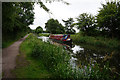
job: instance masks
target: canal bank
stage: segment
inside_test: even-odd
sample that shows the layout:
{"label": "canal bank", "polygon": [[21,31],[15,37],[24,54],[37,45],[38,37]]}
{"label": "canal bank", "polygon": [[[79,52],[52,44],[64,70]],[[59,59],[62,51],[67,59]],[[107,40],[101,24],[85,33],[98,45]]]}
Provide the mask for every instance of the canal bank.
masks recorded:
{"label": "canal bank", "polygon": [[120,43],[119,39],[115,38],[110,38],[99,36],[91,37],[93,36],[84,36],[79,33],[77,34],[75,34],[71,35],[71,37],[74,43],[77,44],[81,44],[82,43],[86,45],[90,45],[103,48],[111,48],[114,49],[112,48],[117,49],[119,50],[120,48]]}
{"label": "canal bank", "polygon": [[[78,44],[73,43],[71,47],[69,48],[65,48],[69,46],[65,46],[65,45],[57,43],[57,45],[59,44],[60,47],[62,45],[64,48],[65,49],[68,51],[69,51],[69,53],[71,56],[70,62],[73,67],[78,67],[80,68],[87,67],[88,64],[94,66],[97,64],[99,64],[99,65],[101,69],[104,68],[105,65],[108,66],[111,72],[111,74],[118,75],[119,77],[120,73],[120,64],[119,60],[120,54],[119,55],[120,51],[118,49],[110,48],[102,47],[98,46],[94,46],[85,44],[82,43],[78,45]],[[42,41],[48,42],[52,42],[49,39],[49,37],[42,36],[37,38],[42,39]],[[55,44],[57,42],[54,42],[50,44]]]}
{"label": "canal bank", "polygon": [[[42,62],[45,68],[52,76],[48,76],[51,77],[68,78],[72,78],[77,79],[81,78],[90,79],[94,78],[99,79],[103,78],[108,79],[112,79],[115,77],[111,76],[109,65],[108,67],[107,63],[102,69],[97,63],[93,63],[95,58],[96,62],[99,58],[100,57],[101,59],[101,55],[96,53],[93,54],[92,50],[90,54],[89,52],[88,54],[89,50],[87,50],[83,47],[79,45],[76,45],[71,48],[70,51],[68,50],[63,49],[62,46],[58,46],[51,44],[49,43],[51,42],[44,42],[36,38],[36,37],[32,35],[27,38],[27,39],[21,46],[21,52],[25,52],[26,51],[28,53],[25,53],[31,63],[31,60],[40,61]],[[32,70],[36,75],[41,73],[37,73],[37,70],[38,72],[40,68],[39,67],[41,66],[37,66],[37,69],[34,70],[32,67]],[[24,70],[25,67],[23,67],[22,70],[15,70],[18,71],[20,73],[24,72],[25,73]],[[31,70],[26,70],[25,69],[26,73],[31,73]],[[23,74],[24,76],[29,74]],[[77,53],[79,52],[84,52],[82,53]],[[33,75],[31,75],[35,77],[37,76]],[[39,55],[39,59],[37,58]],[[104,54],[103,51],[102,53]],[[33,64],[36,65],[38,64]],[[31,67],[30,65],[29,67]],[[20,76],[19,74],[18,76]],[[44,78],[46,78],[45,76]],[[87,53],[84,53],[85,52]],[[98,57],[95,57],[96,56]]]}

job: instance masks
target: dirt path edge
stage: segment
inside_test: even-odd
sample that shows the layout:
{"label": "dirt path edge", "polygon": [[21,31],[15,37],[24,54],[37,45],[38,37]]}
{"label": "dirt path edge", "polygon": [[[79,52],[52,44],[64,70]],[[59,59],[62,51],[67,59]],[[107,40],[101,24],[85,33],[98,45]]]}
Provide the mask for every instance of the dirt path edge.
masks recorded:
{"label": "dirt path edge", "polygon": [[16,59],[18,54],[19,56],[19,50],[20,44],[28,37],[28,33],[24,38],[22,38],[19,40],[15,42],[11,45],[8,47],[3,49],[2,52],[2,69],[3,77],[1,78],[14,78],[11,73],[11,69],[12,71],[16,66]]}

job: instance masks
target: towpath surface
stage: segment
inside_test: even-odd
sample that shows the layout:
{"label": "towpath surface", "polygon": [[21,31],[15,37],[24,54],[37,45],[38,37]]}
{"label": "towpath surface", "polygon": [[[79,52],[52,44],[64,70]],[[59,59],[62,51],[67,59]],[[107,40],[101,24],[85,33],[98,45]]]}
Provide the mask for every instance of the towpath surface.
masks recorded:
{"label": "towpath surface", "polygon": [[19,47],[20,45],[25,39],[28,35],[27,35],[23,38],[22,38],[14,43],[10,46],[8,47],[3,49],[2,52],[2,66],[3,78],[14,78],[11,73],[11,69],[12,70],[15,68],[16,64],[16,58],[19,53]]}

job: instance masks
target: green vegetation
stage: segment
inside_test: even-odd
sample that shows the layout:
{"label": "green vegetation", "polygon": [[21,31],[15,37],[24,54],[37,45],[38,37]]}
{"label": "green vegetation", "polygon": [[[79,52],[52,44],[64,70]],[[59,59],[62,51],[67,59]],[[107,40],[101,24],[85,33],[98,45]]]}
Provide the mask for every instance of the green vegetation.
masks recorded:
{"label": "green vegetation", "polygon": [[81,31],[86,35],[92,36],[96,35],[96,30],[95,17],[90,14],[84,13],[82,15],[81,13],[77,19],[78,23],[75,24],[79,25],[76,27],[81,30],[79,31]]}
{"label": "green vegetation", "polygon": [[8,46],[14,42],[15,41],[19,39],[29,32],[30,31],[30,27],[29,29],[28,25],[32,24],[32,23],[34,19],[34,12],[32,11],[33,9],[33,3],[24,3],[20,2],[22,3],[18,2],[19,3],[10,2],[12,3],[4,2],[2,4],[2,47],[4,48]]}
{"label": "green vegetation", "polygon": [[74,43],[78,44],[83,43],[92,45],[102,47],[115,48],[117,48],[118,49],[120,45],[119,42],[119,40],[115,39],[106,38],[102,37],[97,37],[85,36],[78,34],[74,34],[76,35],[71,35],[71,37]]}
{"label": "green vegetation", "polygon": [[7,41],[2,43],[2,48],[5,48],[9,46],[15,42],[16,41],[17,41],[17,39],[15,40],[9,40]]}
{"label": "green vegetation", "polygon": [[[21,53],[24,53],[26,57],[25,57],[30,63],[27,65],[20,68],[20,67],[15,69],[17,70],[13,71],[16,75],[17,77],[26,78],[24,77],[32,78],[30,77],[38,78],[38,76],[39,75],[43,73],[44,73],[49,76],[40,76],[39,78],[42,77],[46,78],[49,77],[53,77],[49,75],[51,75],[51,74],[55,77],[67,77],[65,76],[70,75],[69,73],[65,73],[63,72],[70,71],[71,68],[67,65],[69,64],[68,62],[70,58],[70,57],[66,52],[65,50],[64,52],[62,48],[57,46],[57,47],[54,45],[52,45],[49,43],[42,42],[41,40],[37,39],[37,37],[32,35],[31,33],[28,38],[21,44],[20,49]],[[47,73],[51,72],[50,73],[50,74]],[[33,74],[34,73],[36,74]]]}
{"label": "green vegetation", "polygon": [[[79,68],[76,65],[75,68],[71,68],[73,67],[70,62],[71,56],[62,47],[53,45],[48,42],[48,43],[43,42],[36,37],[35,35],[31,34],[30,34],[26,40],[21,44],[20,49],[21,54],[18,56],[17,61],[17,66],[15,70],[13,72],[17,78],[61,78],[82,79],[108,79],[106,80],[114,79],[111,72],[109,67],[109,63],[108,63],[101,68],[99,64],[96,63],[93,67],[91,63],[87,65]],[[46,24],[45,23],[46,32],[54,33],[55,34],[66,33],[70,34],[75,32],[76,31],[72,28],[76,26],[80,30],[79,34],[71,35],[73,42],[78,44],[83,43],[96,46],[102,47],[106,47],[116,49],[120,49],[120,43],[118,39],[120,39],[120,1],[112,1],[110,2],[106,2],[106,4],[102,4],[102,7],[96,17],[86,13],[80,14],[80,15],[77,19],[78,23],[73,23],[73,18],[68,18],[68,20],[63,20],[64,24],[65,22],[65,27],[57,20],[52,19],[48,20]],[[27,3],[23,2],[16,2],[18,3],[12,2],[11,3],[5,2],[7,3],[2,3],[2,22],[3,20],[2,27],[2,31],[3,29],[2,36],[2,47],[4,48],[8,46],[14,42],[15,41],[19,39],[29,32],[31,32],[31,30],[28,26],[33,23],[34,18],[34,14],[33,9],[34,3],[32,2]],[[49,36],[49,34],[39,34],[43,32],[42,27],[38,27],[37,29],[32,32],[36,33],[35,32],[40,36]],[[46,11],[49,12],[49,10],[41,1],[37,3]],[[97,36],[103,36],[101,37],[95,37]],[[47,0],[50,1],[51,3],[51,0]],[[69,3],[64,2],[67,4]]]}
{"label": "green vegetation", "polygon": [[[33,13],[34,5],[36,3],[32,2],[3,2],[2,5],[2,46],[3,48],[7,47],[17,40],[21,38],[21,36],[23,36],[28,33],[32,31],[28,26],[32,24],[33,24],[34,18],[34,11]],[[38,1],[40,2],[35,2],[40,5],[40,8],[42,8],[47,12],[49,12],[49,9],[42,3],[44,2]],[[55,2],[51,0],[50,0],[46,0],[46,2]],[[64,3],[68,5],[70,3],[65,2]],[[61,2],[63,2],[62,0]]]}
{"label": "green vegetation", "polygon": [[62,20],[65,24],[64,31],[65,29],[65,33],[70,34],[74,34],[75,32],[76,31],[72,28],[74,27],[73,22],[74,22],[73,18],[68,18],[68,20]]}
{"label": "green vegetation", "polygon": [[[29,57],[26,57],[22,58],[22,57],[24,54],[20,54],[17,58],[17,66],[15,70],[11,72],[13,72],[13,73],[16,77],[17,78],[48,78],[53,76],[48,72],[46,68],[43,64],[42,61],[36,59],[36,60],[33,59]],[[28,50],[29,51],[31,49],[27,48],[26,48],[25,52],[26,51],[25,53],[26,55]],[[29,58],[27,59],[24,60],[24,58]],[[24,61],[23,63],[23,59]],[[21,59],[18,59],[19,58]]]}
{"label": "green vegetation", "polygon": [[[16,69],[13,71],[12,70],[13,74],[17,77],[15,78],[48,78],[52,76],[46,69],[46,67],[44,66],[42,61],[38,59],[33,59],[31,56],[32,49],[33,47],[33,42],[32,44],[28,38],[27,40],[26,40],[21,44],[20,49],[21,54],[19,55],[18,55],[16,63],[17,63]],[[28,37],[31,38],[31,36]]]}
{"label": "green vegetation", "polygon": [[[105,65],[102,69],[102,72],[98,64],[96,62],[95,66],[93,66],[89,64],[80,68],[72,68],[72,64],[71,66],[70,61],[71,56],[65,50],[64,51],[62,47],[53,45],[48,42],[49,43],[42,42],[41,40],[37,39],[37,37],[32,34],[30,34],[26,40],[21,44],[20,49],[21,54],[19,55],[24,55],[25,60],[20,58],[22,62],[17,61],[17,66],[15,70],[13,72],[16,76],[18,78],[62,78],[79,79],[112,79],[112,76],[111,78],[110,73],[109,64]],[[104,70],[104,74],[103,72]],[[21,65],[23,66],[20,66]]]}
{"label": "green vegetation", "polygon": [[43,28],[39,26],[38,26],[35,31],[37,34],[42,33],[43,32]]}
{"label": "green vegetation", "polygon": [[99,14],[97,16],[98,25],[101,30],[102,30],[101,33],[101,34],[106,35],[113,38],[114,37],[120,38],[119,34],[120,36],[120,1],[118,0],[119,1],[115,0],[111,0],[111,1],[106,2],[106,4],[102,4],[102,8],[100,8]]}
{"label": "green vegetation", "polygon": [[65,24],[65,25],[64,27],[61,23],[60,24],[58,20],[50,19],[46,22],[48,23],[45,23],[45,27],[47,32],[49,32],[53,34],[64,34],[62,33],[70,34],[74,34],[75,32],[74,28],[73,30],[74,25],[73,21],[74,22],[73,18],[68,18],[68,20],[62,20]]}
{"label": "green vegetation", "polygon": [[[16,35],[11,35],[11,33],[8,34],[8,35],[4,35],[4,38],[2,40],[4,40],[2,41],[2,48],[5,48],[11,45],[11,44],[13,44],[15,41],[19,40],[20,38],[23,38],[27,33],[24,32],[20,34],[16,34]],[[9,35],[9,36],[8,35]],[[17,36],[16,35],[17,35]],[[16,37],[15,37],[16,36]]]}
{"label": "green vegetation", "polygon": [[81,33],[82,31],[84,35],[93,36],[100,36],[112,38],[116,38],[120,39],[120,35],[119,37],[120,33],[120,1],[112,0],[108,1],[106,1],[106,4],[102,4],[102,8],[99,9],[101,10],[99,10],[97,15],[93,16],[91,14],[83,13],[79,15],[81,16],[78,16],[76,25],[77,27],[80,31]]}
{"label": "green vegetation", "polygon": [[46,32],[47,31],[54,34],[60,33],[58,34],[63,33],[64,33],[64,28],[61,23],[58,22],[58,20],[50,19],[46,22],[48,23],[45,23]]}
{"label": "green vegetation", "polygon": [[44,36],[49,37],[49,33],[39,33],[38,36]]}

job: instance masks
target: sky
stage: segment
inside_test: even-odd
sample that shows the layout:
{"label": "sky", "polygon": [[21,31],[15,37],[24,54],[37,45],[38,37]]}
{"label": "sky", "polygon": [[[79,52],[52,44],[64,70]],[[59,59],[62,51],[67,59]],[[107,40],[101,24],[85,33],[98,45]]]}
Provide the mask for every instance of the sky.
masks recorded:
{"label": "sky", "polygon": [[35,4],[34,9],[34,14],[35,12],[34,19],[35,17],[33,24],[29,26],[31,29],[36,29],[36,27],[41,26],[45,31],[45,23],[51,18],[57,19],[63,26],[64,24],[62,20],[63,18],[63,20],[67,20],[69,18],[73,18],[76,22],[76,18],[81,14],[84,13],[88,13],[93,15],[97,15],[99,10],[99,8],[103,7],[101,5],[101,3],[105,3],[107,1],[103,0],[65,0],[69,3],[71,4],[69,5],[67,5],[61,2],[45,3],[44,1],[44,3],[46,6],[47,7],[51,10],[49,11],[53,13],[52,14],[48,14],[46,11],[41,8],[40,7],[38,4]]}

